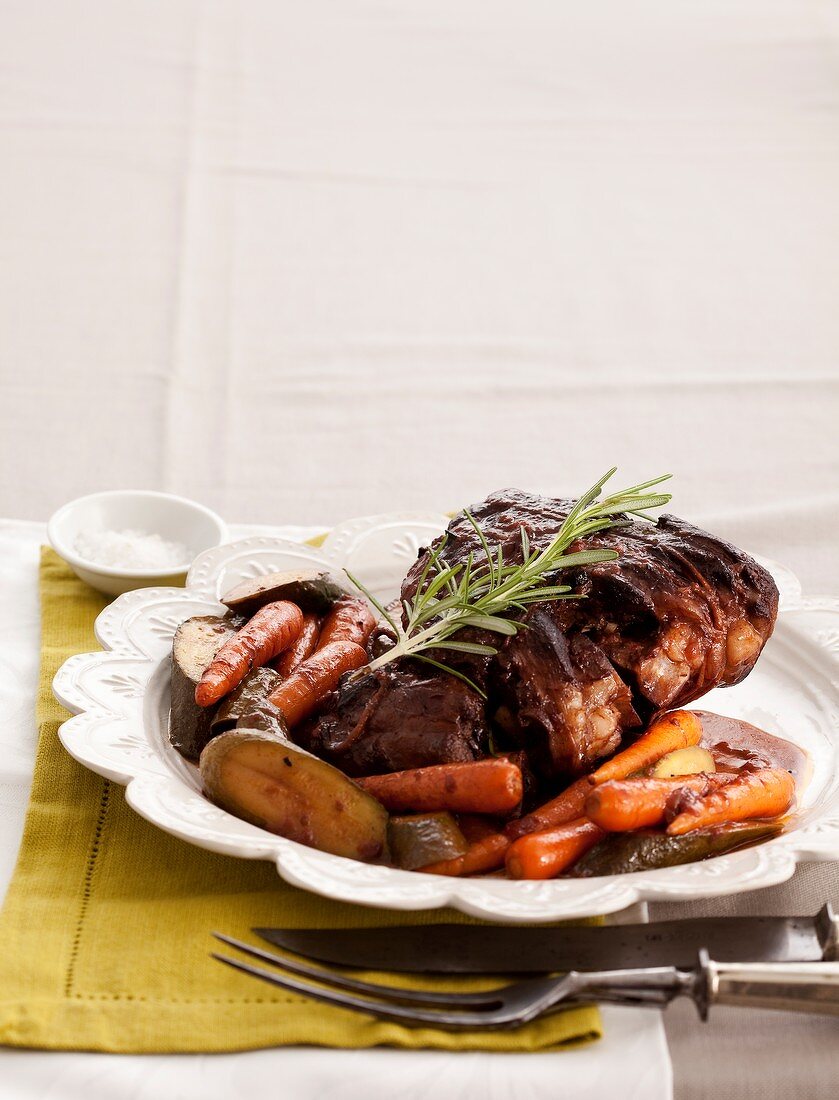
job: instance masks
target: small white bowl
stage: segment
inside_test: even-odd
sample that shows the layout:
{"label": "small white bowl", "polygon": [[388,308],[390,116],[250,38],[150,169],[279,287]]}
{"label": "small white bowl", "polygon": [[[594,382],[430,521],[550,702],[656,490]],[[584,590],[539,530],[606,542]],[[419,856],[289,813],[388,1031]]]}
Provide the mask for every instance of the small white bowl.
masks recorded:
{"label": "small white bowl", "polygon": [[[143,490],[113,490],[93,494],[72,500],[54,513],[48,524],[48,537],[52,546],[82,580],[103,593],[114,596],[133,589],[162,585],[177,585],[183,582],[192,561],[197,554],[227,540],[227,530],[223,521],[216,513],[194,501],[166,493]],[[140,530],[189,547],[189,560],[180,568],[163,573],[158,569],[129,569],[104,565],[85,559],[75,549],[76,538],[81,532]]]}

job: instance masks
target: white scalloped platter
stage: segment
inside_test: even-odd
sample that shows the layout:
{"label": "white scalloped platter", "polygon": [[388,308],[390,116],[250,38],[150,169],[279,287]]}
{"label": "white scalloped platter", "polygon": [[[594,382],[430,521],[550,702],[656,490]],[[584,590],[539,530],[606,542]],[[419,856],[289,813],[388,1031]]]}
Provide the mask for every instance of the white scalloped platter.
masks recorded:
{"label": "white scalloped platter", "polygon": [[126,786],[128,803],[142,816],[182,840],[229,855],[273,861],[283,880],[340,901],[404,910],[451,906],[480,918],[510,922],[533,922],[614,912],[640,900],[690,900],[771,886],[791,877],[798,861],[839,859],[839,599],[803,599],[795,576],[768,562],[781,591],[781,610],[776,630],[753,673],[737,687],[716,691],[701,699],[700,707],[745,720],[799,744],[809,752],[813,769],[795,823],[785,835],[753,848],[680,867],[592,879],[516,882],[494,877],[458,880],[364,864],[319,852],[247,824],[210,803],[202,794],[198,772],[171,748],[168,741],[169,665],[172,637],[178,624],[190,616],[222,611],[217,598],[241,580],[274,571],[320,564],[339,570],[346,566],[380,598],[391,599],[416,553],[444,528],[447,520],[442,514],[402,512],[350,521],[336,528],[318,549],[280,538],[256,536],[207,551],[196,559],[184,588],[139,589],[119,597],[99,615],[95,631],[103,650],[71,657],[54,677],[54,693],[75,716],[61,726],[60,738],[70,755],[96,772]]}

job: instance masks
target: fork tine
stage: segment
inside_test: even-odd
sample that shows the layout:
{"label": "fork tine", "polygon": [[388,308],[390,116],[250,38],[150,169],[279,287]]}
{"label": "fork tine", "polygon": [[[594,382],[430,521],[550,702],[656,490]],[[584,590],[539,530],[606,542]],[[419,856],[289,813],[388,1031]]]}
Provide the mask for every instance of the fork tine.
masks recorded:
{"label": "fork tine", "polygon": [[486,1011],[501,1006],[496,990],[473,993],[448,993],[403,989],[351,978],[344,975],[302,963],[294,959],[277,955],[217,932],[212,932],[215,938],[257,959],[267,962],[288,972],[326,984],[331,987],[374,996],[385,1000],[408,1005],[465,1008],[469,1007]]}
{"label": "fork tine", "polygon": [[264,970],[245,962],[211,952],[211,958],[273,985],[336,1006],[411,1025],[427,1024],[443,1028],[488,1029],[509,1025],[509,1021],[497,1021],[495,1012],[450,1012],[417,1008],[374,1000],[310,984],[286,975]]}

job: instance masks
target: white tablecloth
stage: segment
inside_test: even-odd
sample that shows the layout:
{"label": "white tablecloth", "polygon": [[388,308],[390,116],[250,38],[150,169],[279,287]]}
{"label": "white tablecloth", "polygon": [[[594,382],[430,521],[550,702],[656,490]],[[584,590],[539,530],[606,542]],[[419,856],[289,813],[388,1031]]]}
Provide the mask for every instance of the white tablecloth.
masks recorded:
{"label": "white tablecloth", "polygon": [[[132,1056],[30,1052],[0,1048],[0,1100],[38,1100],[46,1096],[72,1100],[220,1100],[252,1095],[260,1098],[282,1081],[282,1095],[297,1100],[319,1100],[333,1096],[348,1100],[398,1096],[407,1100],[476,1096],[504,1098],[525,1094],[537,1100],[554,1098],[556,1076],[561,1075],[568,1098],[620,1095],[628,1100],[671,1100],[671,1068],[660,1012],[604,1006],[604,1041],[578,1050],[532,1056],[385,1050],[354,1051],[295,1048],[228,1055]],[[0,904],[11,876],[24,818],[36,740],[32,702],[37,679],[39,622],[37,592],[37,559],[45,534],[42,524],[0,521],[0,665],[9,671],[0,684]],[[625,913],[623,920],[642,919],[644,912]],[[283,537],[296,537],[296,532],[283,529]],[[251,533],[234,529],[232,535]],[[401,1082],[395,1095],[394,1081]]]}
{"label": "white tablecloth", "polygon": [[[48,5],[9,0],[0,8],[0,514],[40,520],[71,495],[112,486],[158,486],[201,498],[233,520],[274,524],[323,522],[396,507],[456,507],[504,484],[573,493],[615,461],[630,479],[674,470],[675,510],[795,569],[810,592],[837,591],[839,362],[839,5],[833,0],[518,0],[248,0],[51,0]],[[679,1096],[788,1096],[805,1077],[807,1096],[825,1095],[839,1068],[834,1025],[723,1012],[704,1030],[672,1009],[667,1019]],[[808,868],[790,886],[715,907],[811,910],[838,885],[836,868]],[[110,1061],[69,1059],[86,1091]],[[746,1036],[758,1027],[765,1040],[759,1062],[741,1057]],[[25,776],[28,758],[22,745],[8,759]],[[32,719],[19,699],[21,730]]]}

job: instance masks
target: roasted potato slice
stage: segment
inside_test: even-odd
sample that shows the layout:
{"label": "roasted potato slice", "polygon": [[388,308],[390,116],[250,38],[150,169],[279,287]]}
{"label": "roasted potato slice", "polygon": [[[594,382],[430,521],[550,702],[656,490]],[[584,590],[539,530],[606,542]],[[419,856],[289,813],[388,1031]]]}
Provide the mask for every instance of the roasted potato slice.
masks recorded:
{"label": "roasted potato slice", "polygon": [[200,769],[205,791],[212,801],[235,816],[289,839],[332,854],[364,861],[377,860],[386,850],[388,814],[380,804],[335,767],[311,755],[284,738],[258,730],[238,728],[221,734],[210,742],[200,756]]}
{"label": "roasted potato slice", "polygon": [[191,618],[180,624],[174,635],[172,653],[171,701],[169,735],[172,745],[188,759],[196,760],[210,737],[215,707],[201,708],[195,702],[196,685],[222,645],[233,636],[244,621],[234,616],[199,616]]}
{"label": "roasted potato slice", "polygon": [[277,572],[241,582],[222,597],[222,602],[232,610],[249,617],[266,604],[282,600],[290,601],[296,604],[305,612],[323,613],[348,592],[336,577],[323,570]]}
{"label": "roasted potato slice", "polygon": [[651,775],[660,778],[668,778],[701,773],[716,773],[716,766],[713,756],[708,750],[697,745],[675,750],[661,758],[651,771]]}

